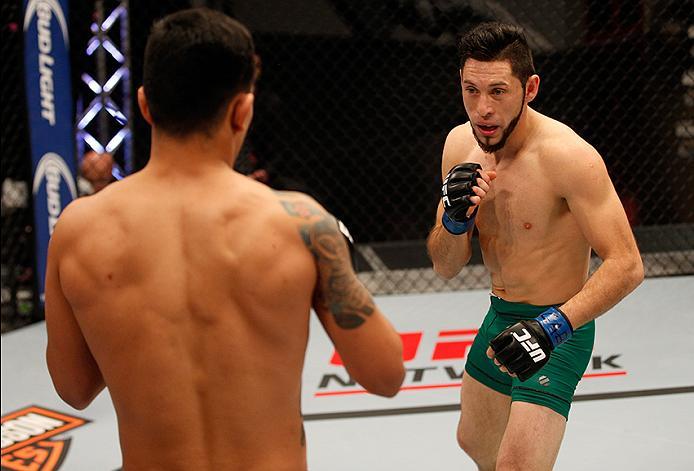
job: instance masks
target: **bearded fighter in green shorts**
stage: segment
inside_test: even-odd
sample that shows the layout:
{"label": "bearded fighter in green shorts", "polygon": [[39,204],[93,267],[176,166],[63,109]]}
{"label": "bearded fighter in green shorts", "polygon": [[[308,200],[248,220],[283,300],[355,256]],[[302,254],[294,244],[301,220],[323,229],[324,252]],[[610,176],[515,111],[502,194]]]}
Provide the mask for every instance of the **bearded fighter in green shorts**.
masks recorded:
{"label": "bearded fighter in green shorts", "polygon": [[[470,259],[472,230],[477,226],[484,262],[491,275],[491,306],[468,356],[461,392],[461,417],[458,429],[458,443],[482,470],[501,469],[544,470],[553,467],[561,443],[574,391],[590,360],[594,337],[594,319],[611,308],[642,281],[644,268],[624,211],[599,153],[568,127],[528,107],[539,91],[539,81],[523,31],[514,26],[497,23],[481,24],[461,38],[461,85],[464,105],[470,121],[453,129],[446,140],[442,162],[442,197],[427,245],[437,274],[452,279]],[[589,278],[591,249],[604,260],[600,268]]]}

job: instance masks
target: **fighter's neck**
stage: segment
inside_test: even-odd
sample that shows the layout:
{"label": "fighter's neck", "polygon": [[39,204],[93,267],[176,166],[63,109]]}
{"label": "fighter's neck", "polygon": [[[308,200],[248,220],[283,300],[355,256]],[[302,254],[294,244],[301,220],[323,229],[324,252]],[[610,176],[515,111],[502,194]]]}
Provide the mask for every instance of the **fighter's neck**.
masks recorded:
{"label": "fighter's neck", "polygon": [[191,172],[195,172],[209,168],[224,167],[233,167],[238,150],[229,140],[221,137],[208,137],[201,135],[196,135],[179,138],[160,133],[153,130],[152,136],[149,167],[162,170]]}
{"label": "fighter's neck", "polygon": [[531,140],[536,131],[539,124],[539,113],[526,105],[522,115],[503,148],[493,154],[497,162],[506,159],[513,159]]}

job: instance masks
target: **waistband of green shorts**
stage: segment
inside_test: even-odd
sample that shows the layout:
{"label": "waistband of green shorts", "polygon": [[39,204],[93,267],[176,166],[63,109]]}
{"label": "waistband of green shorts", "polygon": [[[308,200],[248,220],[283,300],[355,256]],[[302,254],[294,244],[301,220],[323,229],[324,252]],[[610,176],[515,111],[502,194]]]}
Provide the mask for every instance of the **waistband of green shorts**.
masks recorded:
{"label": "waistband of green shorts", "polygon": [[493,294],[490,294],[491,308],[500,315],[511,318],[518,319],[530,319],[535,317],[549,308],[556,305],[552,305],[540,306],[517,302],[513,302],[507,301]]}

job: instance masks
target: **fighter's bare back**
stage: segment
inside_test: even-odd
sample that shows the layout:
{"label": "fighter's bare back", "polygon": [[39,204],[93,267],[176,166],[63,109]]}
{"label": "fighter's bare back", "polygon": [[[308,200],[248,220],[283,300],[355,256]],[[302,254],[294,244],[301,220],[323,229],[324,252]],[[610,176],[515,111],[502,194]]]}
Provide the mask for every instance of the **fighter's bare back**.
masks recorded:
{"label": "fighter's bare back", "polygon": [[[316,266],[294,223],[270,189],[233,172],[161,180],[144,171],[70,207],[65,224],[73,234],[63,234],[59,263],[62,288],[107,384],[118,415],[125,469],[154,461],[170,470],[188,468],[189,463],[210,463],[210,469],[272,469],[303,469],[306,460],[300,407],[301,373],[308,332],[308,321],[316,275]],[[262,422],[273,426],[259,428]]]}

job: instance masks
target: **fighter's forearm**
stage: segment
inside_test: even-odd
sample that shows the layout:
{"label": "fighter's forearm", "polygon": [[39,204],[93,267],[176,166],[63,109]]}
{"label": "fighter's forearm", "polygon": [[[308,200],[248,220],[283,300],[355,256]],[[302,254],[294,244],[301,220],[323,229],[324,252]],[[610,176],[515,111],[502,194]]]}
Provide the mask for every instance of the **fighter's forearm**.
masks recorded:
{"label": "fighter's forearm", "polygon": [[432,230],[427,241],[427,248],[433,264],[434,271],[440,276],[446,279],[451,279],[459,273],[463,266],[467,264],[471,257],[471,237],[472,231],[461,235],[453,235],[447,232],[443,225],[437,224]]}
{"label": "fighter's forearm", "polygon": [[574,330],[603,314],[615,305],[638,286],[643,279],[643,267],[639,256],[628,258],[618,258],[606,259],[598,269],[589,279],[581,290],[564,304],[561,309],[569,319]]}

